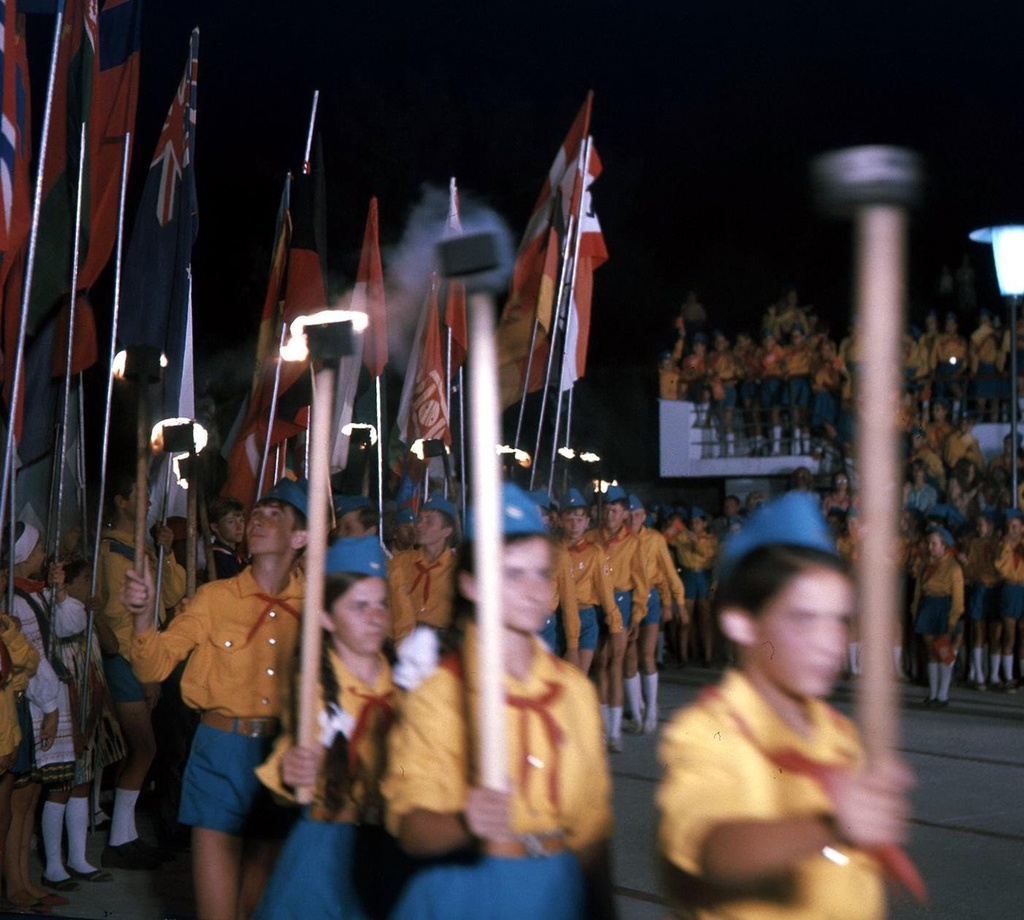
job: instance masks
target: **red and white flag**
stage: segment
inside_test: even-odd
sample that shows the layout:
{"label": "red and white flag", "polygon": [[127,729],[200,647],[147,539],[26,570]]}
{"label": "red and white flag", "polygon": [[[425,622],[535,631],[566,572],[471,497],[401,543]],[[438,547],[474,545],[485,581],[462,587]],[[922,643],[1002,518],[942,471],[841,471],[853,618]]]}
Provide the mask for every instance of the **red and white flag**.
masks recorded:
{"label": "red and white flag", "polygon": [[366,313],[368,317],[368,325],[363,335],[363,358],[366,368],[373,377],[380,377],[388,359],[388,336],[384,281],[379,245],[378,214],[378,199],[374,196],[370,202],[356,284],[351,296],[351,310]]}
{"label": "red and white flag", "polygon": [[580,186],[580,203],[573,209],[577,216],[578,238],[565,334],[564,355],[560,385],[560,391],[571,389],[576,380],[584,375],[590,326],[594,271],[607,261],[608,255],[598,218],[593,208],[591,198],[591,185],[601,175],[602,165],[592,141],[588,139],[584,179]]}
{"label": "red and white flag", "polygon": [[[580,154],[589,129],[593,95],[590,91],[562,144],[549,171],[521,242],[514,267],[509,297],[498,325],[498,355],[501,404],[504,409],[521,399],[526,368],[530,363],[530,377],[527,388],[530,393],[543,385],[545,359],[547,352],[547,333],[551,326],[557,285],[563,232],[568,225],[573,206],[581,200],[579,188]],[[530,347],[535,320],[540,326],[530,362]]]}

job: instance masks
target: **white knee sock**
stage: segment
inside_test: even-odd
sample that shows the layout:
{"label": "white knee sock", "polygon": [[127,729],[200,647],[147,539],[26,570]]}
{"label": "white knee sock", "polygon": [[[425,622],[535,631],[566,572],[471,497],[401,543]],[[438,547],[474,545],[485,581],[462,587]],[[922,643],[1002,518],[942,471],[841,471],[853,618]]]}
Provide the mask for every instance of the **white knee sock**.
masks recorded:
{"label": "white knee sock", "polygon": [[64,821],[65,803],[59,803],[47,800],[43,805],[41,822],[42,834],[46,860],[44,875],[52,881],[60,881],[70,877],[63,865],[62,854],[62,841]]}
{"label": "white knee sock", "polygon": [[608,706],[609,718],[609,729],[608,733],[609,739],[621,739],[623,708],[622,706]]}
{"label": "white knee sock", "polygon": [[949,697],[949,692],[953,676],[954,664],[942,664],[939,673],[939,686],[938,699],[942,701],[947,701]]}
{"label": "white knee sock", "polygon": [[929,692],[929,698],[934,700],[938,698],[939,677],[939,662],[929,661],[927,665]]}
{"label": "white knee sock", "polygon": [[68,848],[67,867],[79,873],[90,873],[96,871],[96,867],[90,864],[86,858],[86,845],[88,826],[88,815],[89,801],[88,797],[73,797],[69,799],[65,813],[65,822],[67,830]]}
{"label": "white knee sock", "polygon": [[990,663],[989,680],[994,683],[999,681],[1000,656],[997,652],[996,654],[990,654],[989,659]]}
{"label": "white knee sock", "polygon": [[1002,655],[1002,660],[1004,675],[1004,680],[1008,682],[1013,680],[1013,659],[1012,655]]}
{"label": "white knee sock", "polygon": [[651,733],[657,731],[658,711],[658,672],[651,674],[643,674],[641,678],[645,705],[645,713],[643,726],[644,732]]}
{"label": "white knee sock", "polygon": [[642,722],[643,712],[641,700],[641,680],[638,672],[631,677],[624,678],[624,695],[631,719],[638,723]]}
{"label": "white knee sock", "polygon": [[135,840],[138,836],[135,820],[135,807],[140,794],[138,790],[132,790],[116,788],[109,843],[112,846],[118,846]]}
{"label": "white knee sock", "polygon": [[974,648],[972,651],[972,659],[973,665],[972,669],[974,673],[972,678],[975,682],[984,683],[984,657],[982,648]]}

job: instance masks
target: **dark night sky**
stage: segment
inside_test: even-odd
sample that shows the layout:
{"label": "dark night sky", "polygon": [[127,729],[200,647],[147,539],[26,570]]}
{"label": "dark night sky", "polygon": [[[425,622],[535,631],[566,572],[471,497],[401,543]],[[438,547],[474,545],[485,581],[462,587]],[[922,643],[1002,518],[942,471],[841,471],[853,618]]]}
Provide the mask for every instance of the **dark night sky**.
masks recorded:
{"label": "dark night sky", "polygon": [[750,327],[783,284],[791,281],[829,317],[843,318],[849,306],[850,230],[813,214],[806,173],[810,156],[834,147],[864,143],[902,143],[923,153],[930,177],[926,202],[913,223],[910,300],[923,313],[943,263],[954,265],[970,249],[984,297],[995,296],[989,252],[965,241],[972,227],[1024,216],[1024,109],[1019,61],[1024,8],[1010,0],[866,2],[619,2],[579,0],[339,4],[336,0],[148,3],[143,26],[142,89],[132,188],[136,191],[182,68],[191,25],[202,27],[197,146],[200,231],[194,258],[197,345],[252,335],[257,327],[274,218],[284,173],[300,164],[312,90],[319,87],[328,190],[328,243],[332,285],[342,288],[354,273],[369,196],[380,196],[383,246],[395,243],[424,182],[444,187],[450,174],[505,217],[518,241],[547,169],[589,87],[596,91],[592,131],[606,169],[593,195],[612,259],[596,276],[590,365],[596,371],[617,361],[645,364],[670,334],[670,319],[688,287],[697,287],[714,320],[729,330]]}

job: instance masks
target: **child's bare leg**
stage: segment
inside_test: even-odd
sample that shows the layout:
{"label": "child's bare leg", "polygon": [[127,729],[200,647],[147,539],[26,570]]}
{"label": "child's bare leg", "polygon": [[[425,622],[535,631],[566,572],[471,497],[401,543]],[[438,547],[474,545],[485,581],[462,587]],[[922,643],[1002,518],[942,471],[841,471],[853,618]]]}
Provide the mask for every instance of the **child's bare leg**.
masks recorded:
{"label": "child's bare leg", "polygon": [[193,876],[196,894],[196,914],[204,920],[238,920],[240,904],[242,856],[243,842],[242,838],[205,828],[193,827],[191,835]]}

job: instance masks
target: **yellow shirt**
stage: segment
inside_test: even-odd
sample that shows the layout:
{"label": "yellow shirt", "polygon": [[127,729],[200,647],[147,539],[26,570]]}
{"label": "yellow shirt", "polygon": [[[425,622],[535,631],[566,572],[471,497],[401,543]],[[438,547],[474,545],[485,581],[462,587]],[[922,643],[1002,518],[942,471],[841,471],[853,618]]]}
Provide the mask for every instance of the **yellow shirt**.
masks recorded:
{"label": "yellow shirt", "polygon": [[447,548],[432,563],[419,548],[396,553],[388,565],[388,602],[392,617],[393,638],[398,642],[411,632],[419,622],[437,628],[450,628],[452,623],[457,556],[453,550]]}
{"label": "yellow shirt", "polygon": [[949,597],[951,601],[948,624],[951,629],[964,612],[964,581],[963,570],[959,562],[952,556],[947,553],[937,560],[926,558],[923,563],[923,568],[916,582],[913,609],[915,616],[922,596],[939,597]]}
{"label": "yellow shirt", "polygon": [[712,534],[706,533],[696,538],[692,531],[685,531],[675,539],[674,545],[681,566],[692,571],[703,571],[711,569],[715,563],[719,546],[718,538]]}
{"label": "yellow shirt", "polygon": [[181,681],[182,698],[187,705],[201,711],[211,710],[230,717],[281,717],[299,638],[304,582],[295,571],[279,597],[266,595],[248,567],[238,576],[204,584],[164,632],[151,631],[134,637],[132,651],[133,668],[140,681],[160,681],[167,677],[178,662],[190,656]]}
{"label": "yellow shirt", "polygon": [[999,573],[1007,583],[1018,585],[1024,584],[1024,544],[1019,543],[1014,544],[1005,539],[1000,545],[999,552],[995,565]]}
{"label": "yellow shirt", "polygon": [[15,621],[4,614],[0,614],[0,638],[6,646],[13,666],[9,681],[0,691],[0,757],[6,756],[18,748],[22,738],[16,708],[16,694],[27,689],[29,679],[35,672],[39,663],[39,654],[35,647],[25,639]]}
{"label": "yellow shirt", "polygon": [[573,631],[576,639],[575,644],[569,644],[569,648],[577,648],[580,628],[579,608],[574,577],[568,552],[562,544],[556,544],[552,551],[553,612],[560,608],[563,622],[563,629],[567,636]]}
{"label": "yellow shirt", "polygon": [[[602,552],[592,540],[585,536],[575,544],[566,547],[566,556],[574,581],[578,608],[599,607],[605,611],[616,611],[614,591],[604,567]],[[577,616],[576,624],[564,623],[567,648],[572,649],[578,648],[580,624]],[[570,626],[575,626],[575,632],[571,631]]]}
{"label": "yellow shirt", "polygon": [[665,400],[674,400],[679,398],[679,389],[680,375],[679,368],[674,364],[668,367],[659,367],[659,398]]}
{"label": "yellow shirt", "polygon": [[[338,705],[355,720],[356,725],[348,741],[356,745],[356,753],[360,767],[348,790],[348,804],[360,808],[367,802],[368,794],[361,777],[376,775],[382,750],[377,741],[383,729],[380,720],[390,721],[398,701],[398,692],[393,684],[391,669],[383,655],[379,656],[381,668],[374,686],[370,686],[350,672],[331,647],[328,652],[338,689],[338,699],[328,701]],[[273,750],[266,761],[255,770],[261,782],[277,795],[290,801],[295,799],[294,789],[283,784],[280,771],[282,756],[295,744],[289,711],[291,707],[286,707],[286,728],[276,739]],[[315,802],[322,806],[325,777],[320,775],[314,793]],[[370,790],[369,799],[375,798],[376,790]],[[327,714],[327,707],[325,703],[321,708],[322,713]]]}
{"label": "yellow shirt", "polygon": [[[638,623],[645,617],[649,590],[643,562],[640,539],[624,524],[615,537],[611,537],[602,529],[598,531],[595,541],[603,553],[605,571],[615,592],[633,591],[630,625]],[[618,633],[623,627],[617,605],[604,611],[611,633]]]}
{"label": "yellow shirt", "polygon": [[659,532],[643,525],[637,533],[642,545],[645,570],[649,587],[657,589],[664,609],[668,608],[674,600],[681,607],[685,598],[685,590],[674,565],[666,538]]}
{"label": "yellow shirt", "polygon": [[[596,693],[591,682],[574,667],[552,655],[535,640],[533,659],[525,681],[506,675],[506,737],[511,805],[511,826],[513,833],[546,835],[564,832],[567,846],[576,851],[612,835],[611,786]],[[468,775],[465,689],[458,657],[447,658],[432,676],[404,698],[399,721],[390,734],[387,773],[382,788],[386,801],[388,830],[397,835],[402,817],[418,808],[447,815],[462,812],[470,781]],[[470,744],[476,745],[476,703],[475,628],[469,624],[463,647],[469,686]],[[542,702],[538,710],[511,704],[515,699]],[[547,725],[542,712],[552,719]]]}
{"label": "yellow shirt", "polygon": [[[99,576],[97,580],[97,589],[100,607],[98,615],[104,620],[114,633],[119,643],[118,653],[131,663],[134,615],[120,602],[119,592],[126,573],[134,565],[134,534],[108,528],[101,538],[99,553]],[[171,553],[165,553],[161,589],[162,601],[161,622],[164,618],[163,611],[174,606],[184,597],[186,586],[186,572]],[[148,546],[145,551],[150,563],[150,570],[156,579],[157,557]]]}
{"label": "yellow shirt", "polygon": [[[718,689],[672,718],[658,751],[664,774],[657,795],[660,852],[674,865],[698,879],[702,876],[701,851],[710,830],[731,821],[767,820],[834,813],[831,803],[819,782],[809,776],[776,766],[765,754],[791,750],[827,767],[856,767],[864,757],[853,724],[819,700],[807,700],[813,732],[805,739],[787,727],[741,672],[728,672]],[[797,862],[774,893],[753,897],[714,890],[709,904],[694,911],[699,918],[729,918],[733,920],[866,920],[885,916],[885,902],[879,867],[865,852],[836,845],[851,861],[843,867],[818,854]]]}
{"label": "yellow shirt", "polygon": [[996,567],[996,556],[999,549],[999,545],[994,537],[986,537],[974,536],[967,541],[965,549],[966,562],[964,566],[964,573],[965,581],[970,584],[978,584],[990,587],[996,585],[1000,580],[1000,575]]}
{"label": "yellow shirt", "polygon": [[946,439],[944,443],[944,462],[951,470],[961,458],[970,459],[977,467],[979,472],[984,468],[985,462],[977,438],[969,432],[963,432],[953,431]]}

